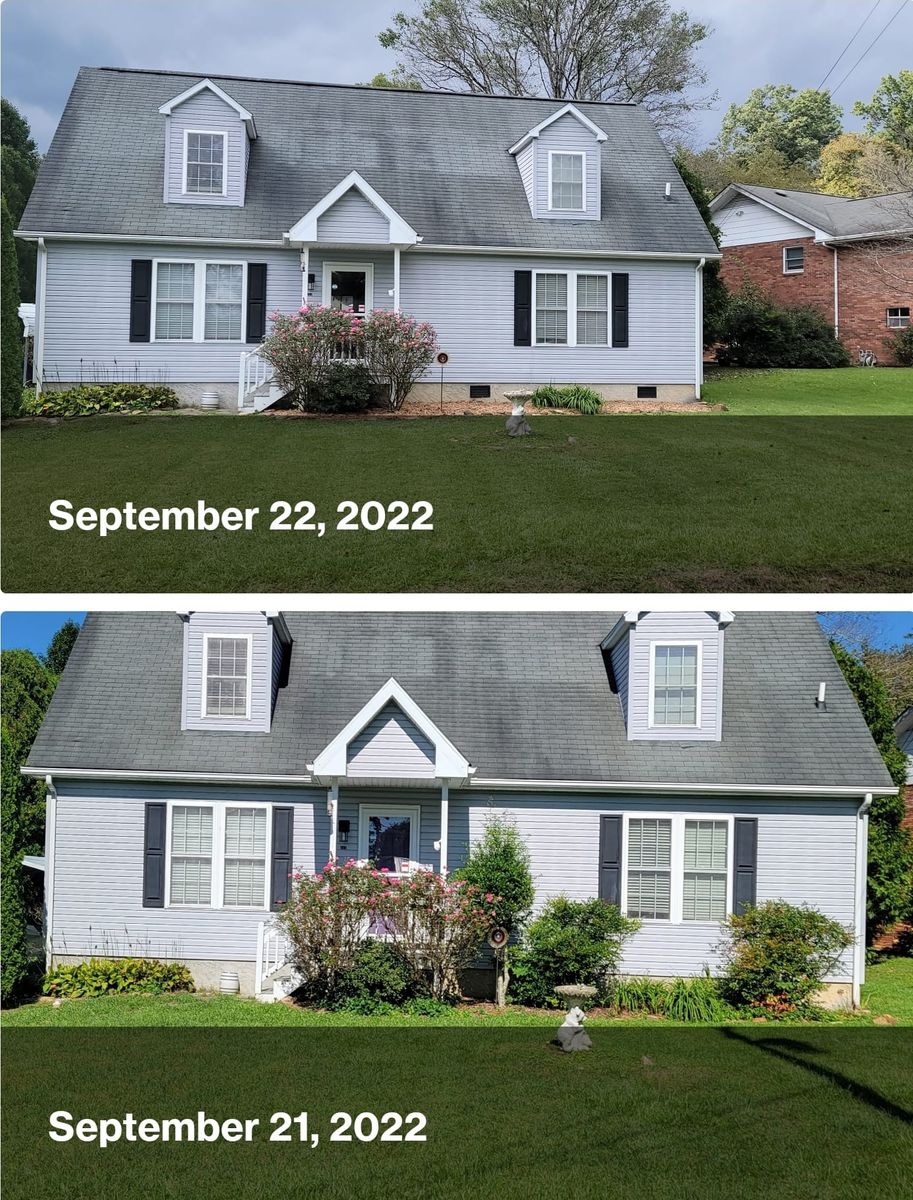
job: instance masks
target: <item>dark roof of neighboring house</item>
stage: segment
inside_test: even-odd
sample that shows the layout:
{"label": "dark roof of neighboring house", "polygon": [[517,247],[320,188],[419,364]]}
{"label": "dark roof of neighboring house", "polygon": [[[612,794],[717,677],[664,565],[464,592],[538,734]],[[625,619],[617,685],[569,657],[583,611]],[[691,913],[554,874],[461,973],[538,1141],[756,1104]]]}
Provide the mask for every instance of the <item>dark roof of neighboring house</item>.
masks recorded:
{"label": "dark roof of neighboring house", "polygon": [[713,208],[728,202],[730,196],[740,192],[766,202],[798,220],[816,227],[835,239],[877,236],[900,231],[913,231],[913,192],[901,192],[866,198],[841,197],[822,193],[765,187],[740,183],[731,185],[712,201]]}
{"label": "dark roof of neighboring house", "polygon": [[[182,623],[177,613],[91,613],[86,620],[31,753],[30,766],[53,768],[306,775],[306,766],[392,676],[476,768],[479,778],[500,778],[873,788],[891,787],[885,767],[812,613],[739,613],[725,633],[723,741],[662,742],[628,741],[618,695],[612,694],[599,646],[621,613],[285,613],[293,644],[288,684],[279,691],[270,734],[181,731]],[[828,682],[826,712],[814,703],[820,681]]]}
{"label": "dark roof of neighboring house", "polygon": [[[645,110],[634,105],[580,103],[577,107],[609,135],[602,152],[602,221],[534,220],[531,215],[516,163],[507,151],[516,141],[565,102],[211,76],[212,81],[255,116],[258,137],[252,144],[244,207],[163,204],[164,120],[158,108],[206,76],[107,68],[81,68],[19,227],[24,231],[276,240],[352,170],[357,170],[429,244],[540,249],[716,254],[716,247]],[[666,182],[672,183],[672,201],[663,199]]]}

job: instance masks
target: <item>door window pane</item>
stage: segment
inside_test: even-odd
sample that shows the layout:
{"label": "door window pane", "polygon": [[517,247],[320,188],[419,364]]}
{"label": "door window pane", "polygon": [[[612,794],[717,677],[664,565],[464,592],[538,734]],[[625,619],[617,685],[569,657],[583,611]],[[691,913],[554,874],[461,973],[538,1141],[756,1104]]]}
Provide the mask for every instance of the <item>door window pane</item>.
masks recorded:
{"label": "door window pane", "polygon": [[408,859],[410,855],[412,818],[409,814],[372,815],[368,817],[368,857],[378,869],[387,869],[392,872],[397,870],[396,859]]}

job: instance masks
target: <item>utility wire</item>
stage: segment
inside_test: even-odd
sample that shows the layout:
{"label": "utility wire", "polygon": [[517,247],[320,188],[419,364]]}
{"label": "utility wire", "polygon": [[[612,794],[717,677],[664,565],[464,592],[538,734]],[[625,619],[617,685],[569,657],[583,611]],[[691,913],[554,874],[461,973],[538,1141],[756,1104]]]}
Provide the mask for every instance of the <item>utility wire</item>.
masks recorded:
{"label": "utility wire", "polygon": [[902,0],[898,8],[869,45],[866,48],[850,69],[837,85],[831,91],[831,98],[835,95],[853,72],[900,14],[903,9],[907,6],[908,0]]}
{"label": "utility wire", "polygon": [[875,2],[842,50],[816,89],[816,91],[821,91],[822,87],[858,36],[863,28],[880,5],[881,0],[875,0]]}

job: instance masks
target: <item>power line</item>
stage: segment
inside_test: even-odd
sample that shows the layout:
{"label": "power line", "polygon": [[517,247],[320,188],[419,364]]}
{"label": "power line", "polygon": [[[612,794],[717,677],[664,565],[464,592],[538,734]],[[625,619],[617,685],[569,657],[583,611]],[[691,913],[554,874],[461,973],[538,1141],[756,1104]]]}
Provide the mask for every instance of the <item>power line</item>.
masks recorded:
{"label": "power line", "polygon": [[846,53],[849,48],[856,39],[863,28],[880,5],[881,0],[875,0],[874,4],[857,28],[836,59],[833,63],[816,90],[820,91],[827,80]]}
{"label": "power line", "polygon": [[863,52],[850,69],[837,85],[831,91],[831,98],[835,95],[853,72],[900,14],[902,10],[906,7],[908,0],[902,0],[898,8],[876,36]]}

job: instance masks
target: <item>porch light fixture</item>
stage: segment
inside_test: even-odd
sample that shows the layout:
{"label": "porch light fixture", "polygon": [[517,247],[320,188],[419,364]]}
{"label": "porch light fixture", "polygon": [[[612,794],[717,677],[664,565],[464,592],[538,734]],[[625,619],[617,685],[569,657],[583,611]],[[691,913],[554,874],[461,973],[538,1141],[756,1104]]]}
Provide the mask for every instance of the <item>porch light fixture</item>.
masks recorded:
{"label": "porch light fixture", "polygon": [[338,823],[338,827],[339,845],[344,848],[348,848],[348,843],[350,831],[350,821],[347,819],[340,819]]}

